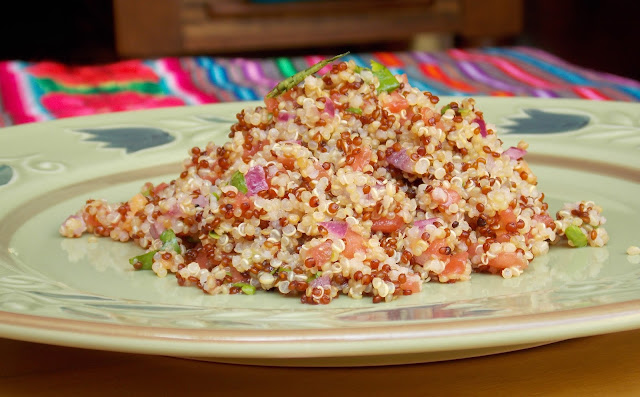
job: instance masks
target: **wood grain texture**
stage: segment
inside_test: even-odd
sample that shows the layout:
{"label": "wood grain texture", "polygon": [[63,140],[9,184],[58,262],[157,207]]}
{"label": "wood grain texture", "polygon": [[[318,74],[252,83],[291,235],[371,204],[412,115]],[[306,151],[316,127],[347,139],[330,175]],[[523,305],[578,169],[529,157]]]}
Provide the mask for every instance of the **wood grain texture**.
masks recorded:
{"label": "wood grain texture", "polygon": [[522,28],[522,0],[490,0],[482,1],[460,0],[355,0],[348,2],[340,0],[294,2],[271,4],[254,3],[244,0],[114,0],[114,12],[116,45],[119,55],[129,57],[223,53],[330,46],[349,46],[396,41],[408,41],[420,33],[456,34],[471,38],[496,38],[518,34]]}
{"label": "wood grain texture", "polygon": [[181,0],[113,0],[115,40],[116,50],[121,57],[138,57],[179,54],[182,50],[182,38],[180,28],[180,14]]}
{"label": "wood grain texture", "polygon": [[85,397],[123,395],[147,396],[187,394],[234,395],[241,390],[243,395],[278,396],[297,390],[307,390],[312,386],[315,391],[324,394],[340,389],[340,395],[396,395],[396,385],[401,385],[402,395],[553,396],[627,396],[640,395],[640,330],[570,340],[527,350],[484,357],[428,364],[366,368],[292,368],[256,367],[210,363],[168,357],[139,355],[68,348],[0,339],[0,389],[2,396],[58,396],[81,395]]}

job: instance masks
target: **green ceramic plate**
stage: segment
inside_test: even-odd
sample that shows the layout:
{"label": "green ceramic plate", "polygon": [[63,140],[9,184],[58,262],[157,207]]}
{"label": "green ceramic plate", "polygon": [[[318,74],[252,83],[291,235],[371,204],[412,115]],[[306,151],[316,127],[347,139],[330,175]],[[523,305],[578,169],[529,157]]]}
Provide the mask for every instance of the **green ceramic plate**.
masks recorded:
{"label": "green ceramic plate", "polygon": [[553,212],[565,201],[594,200],[604,208],[611,240],[605,248],[571,249],[565,246],[553,247],[549,255],[536,259],[520,278],[508,279],[478,273],[468,282],[449,285],[427,284],[421,294],[402,298],[388,304],[373,305],[369,299],[360,301],[342,297],[327,307],[302,306],[297,299],[264,292],[251,296],[208,296],[193,288],[180,288],[172,277],[161,279],[147,272],[134,272],[126,259],[142,251],[133,245],[102,239],[63,239],[58,234],[58,225],[90,197],[125,201],[143,182],[175,178],[188,149],[211,140],[223,142],[236,112],[250,103],[238,103],[113,114],[10,127],[0,131],[0,337],[96,349],[190,357],[217,361],[285,365],[369,365],[434,361],[508,351],[576,337],[640,328],[640,256],[626,256],[627,246],[640,244],[640,104],[559,100],[478,98],[487,119],[497,125],[507,146],[524,139],[531,143],[528,157]]}

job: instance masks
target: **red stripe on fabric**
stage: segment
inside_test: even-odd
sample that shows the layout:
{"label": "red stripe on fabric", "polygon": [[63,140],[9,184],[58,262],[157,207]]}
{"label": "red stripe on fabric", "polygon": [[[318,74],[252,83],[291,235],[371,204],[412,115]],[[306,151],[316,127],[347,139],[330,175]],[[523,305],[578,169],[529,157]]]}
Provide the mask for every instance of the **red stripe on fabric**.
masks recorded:
{"label": "red stripe on fabric", "polygon": [[166,70],[172,73],[173,76],[180,89],[196,98],[200,104],[211,103],[216,103],[220,101],[219,98],[212,93],[206,93],[198,89],[194,84],[189,73],[181,67],[180,62],[178,58],[165,58],[160,61],[164,62]]}
{"label": "red stripe on fabric", "polygon": [[589,87],[582,87],[578,86],[573,88],[574,92],[583,98],[593,100],[612,100],[607,96],[606,96],[597,90],[593,88]]}
{"label": "red stripe on fabric", "polygon": [[6,111],[11,117],[16,125],[17,124],[39,121],[33,115],[29,114],[26,101],[23,100],[17,79],[10,69],[10,62],[0,62],[0,87],[2,88],[0,91],[0,95],[2,95],[2,103]]}
{"label": "red stripe on fabric", "polygon": [[[326,59],[321,56],[315,55],[311,55],[313,56],[306,56],[304,57],[306,61],[309,66],[312,66]],[[319,70],[318,72],[321,76],[331,71],[332,65],[333,64],[328,64]]]}
{"label": "red stripe on fabric", "polygon": [[487,62],[492,64],[510,76],[533,87],[547,89],[557,88],[557,85],[547,80],[543,79],[528,72],[512,62],[503,58],[484,54],[477,54],[458,49],[452,49],[448,51],[451,56],[459,60],[475,60]]}
{"label": "red stripe on fabric", "polygon": [[391,67],[400,67],[404,66],[404,62],[401,61],[398,57],[391,53],[387,52],[378,52],[374,54],[379,61],[386,66]]}
{"label": "red stripe on fabric", "polygon": [[453,88],[460,89],[458,90],[473,92],[477,90],[473,87],[472,87],[464,82],[453,79],[443,72],[439,66],[432,64],[420,64],[419,67],[420,69],[425,75],[441,81]]}
{"label": "red stripe on fabric", "polygon": [[490,92],[491,97],[492,96],[499,96],[510,97],[515,96],[515,94],[510,92],[504,91],[494,91]]}

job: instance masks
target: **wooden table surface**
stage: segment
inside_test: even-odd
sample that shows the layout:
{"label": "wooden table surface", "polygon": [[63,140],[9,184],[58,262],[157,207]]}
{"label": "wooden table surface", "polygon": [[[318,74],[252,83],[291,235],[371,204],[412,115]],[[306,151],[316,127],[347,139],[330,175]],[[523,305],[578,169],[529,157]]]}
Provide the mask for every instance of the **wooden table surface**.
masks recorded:
{"label": "wooden table surface", "polygon": [[441,395],[456,396],[462,395],[521,396],[537,395],[554,396],[640,396],[640,330],[616,333],[570,340],[521,351],[453,361],[411,365],[361,368],[294,368],[260,367],[202,362],[170,357],[87,350],[0,339],[0,396],[141,396],[188,395],[217,396],[228,395],[293,396],[301,393],[325,396],[332,392],[340,395],[397,396]]}

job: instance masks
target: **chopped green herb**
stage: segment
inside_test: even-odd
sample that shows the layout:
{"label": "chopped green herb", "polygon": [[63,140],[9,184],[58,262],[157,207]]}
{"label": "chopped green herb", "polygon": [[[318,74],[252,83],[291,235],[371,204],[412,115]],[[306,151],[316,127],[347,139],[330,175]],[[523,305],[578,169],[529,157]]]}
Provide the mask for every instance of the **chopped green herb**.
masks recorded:
{"label": "chopped green herb", "polygon": [[572,242],[575,247],[582,247],[587,246],[588,242],[587,236],[584,234],[580,228],[574,225],[570,225],[565,231],[565,234],[570,241]]}
{"label": "chopped green herb", "polygon": [[312,281],[322,276],[322,271],[319,271],[315,273],[308,277],[308,281]]}
{"label": "chopped green herb", "polygon": [[142,265],[138,270],[151,270],[152,268],[154,255],[159,251],[154,250],[129,259],[130,264],[134,266],[137,270],[136,263],[140,263]]}
{"label": "chopped green herb", "polygon": [[365,67],[363,67],[356,65],[355,70],[356,73],[362,73],[360,72],[367,70],[365,71],[370,71],[370,69]]}
{"label": "chopped green herb", "polygon": [[256,288],[255,287],[251,285],[246,283],[238,282],[239,283],[234,283],[233,286],[241,288],[242,292],[247,295],[251,295],[255,294],[256,290]]}
{"label": "chopped green herb", "polygon": [[210,193],[218,200],[220,200],[220,198],[221,196],[215,192]]}
{"label": "chopped green herb", "polygon": [[266,96],[268,98],[274,98],[296,86],[301,82],[308,76],[312,75],[317,72],[325,66],[330,63],[350,53],[349,52],[342,54],[338,55],[326,60],[321,61],[307,69],[299,72],[277,84]]}
{"label": "chopped green herb", "polygon": [[218,238],[222,237],[213,231],[210,231],[208,234],[209,237],[215,239],[220,239]]}
{"label": "chopped green herb", "polygon": [[447,110],[451,109],[451,107],[448,103],[447,105],[443,106],[441,110],[441,115],[444,115]]}
{"label": "chopped green herb", "polygon": [[383,65],[374,61],[371,61],[373,74],[378,78],[379,82],[379,86],[377,89],[378,94],[383,91],[389,93],[399,88],[400,84],[397,80],[395,76]]}
{"label": "chopped green herb", "polygon": [[236,171],[232,176],[230,182],[231,185],[235,187],[242,193],[247,193],[248,189],[246,185],[245,177],[244,176],[240,171]]}
{"label": "chopped green herb", "polygon": [[358,114],[362,114],[362,109],[358,108],[354,108],[350,107],[351,108],[347,108],[346,111],[351,113]]}
{"label": "chopped green herb", "polygon": [[181,250],[176,236],[172,229],[167,229],[160,235],[160,239],[163,243],[162,250],[167,251],[171,250],[181,255]]}
{"label": "chopped green herb", "polygon": [[471,113],[471,109],[461,108],[460,107],[459,112],[462,116],[465,116]]}

